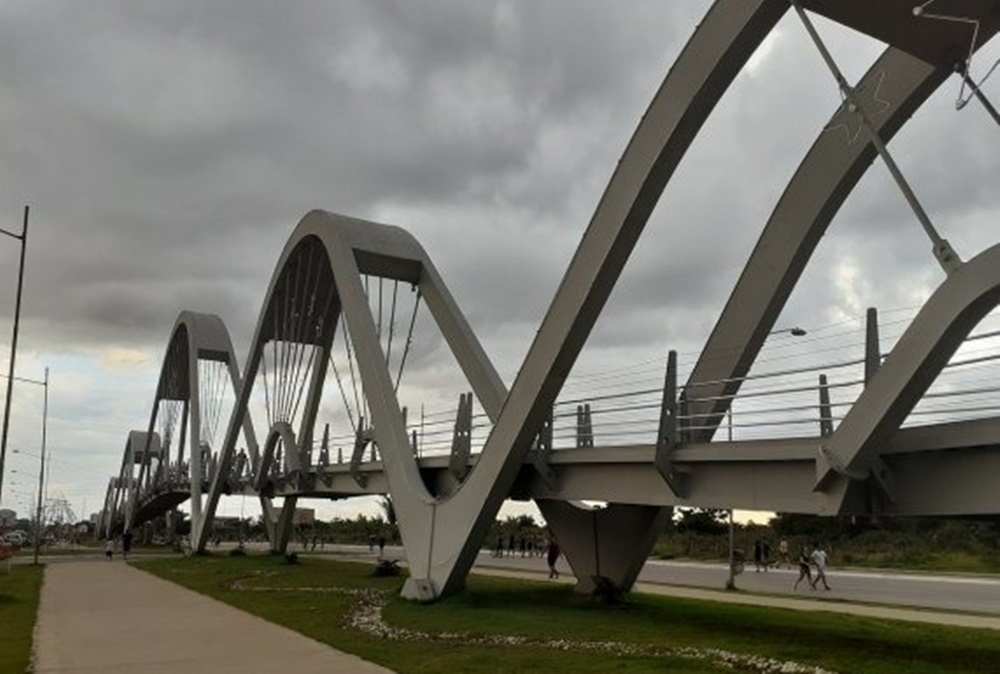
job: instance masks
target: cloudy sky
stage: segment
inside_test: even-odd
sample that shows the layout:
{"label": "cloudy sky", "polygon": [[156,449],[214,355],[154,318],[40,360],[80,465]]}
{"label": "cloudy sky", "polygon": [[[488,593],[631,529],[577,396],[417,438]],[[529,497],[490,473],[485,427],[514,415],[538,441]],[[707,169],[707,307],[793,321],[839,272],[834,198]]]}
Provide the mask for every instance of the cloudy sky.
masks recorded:
{"label": "cloudy sky", "polygon": [[[117,471],[128,430],[147,426],[166,340],[179,310],[216,312],[226,321],[241,354],[245,354],[277,256],[296,222],[313,207],[399,225],[414,233],[431,255],[508,385],[512,380],[614,167],[650,99],[709,3],[693,0],[674,2],[367,0],[329,2],[69,0],[0,0],[0,226],[17,232],[24,203],[33,207],[17,374],[39,379],[51,368],[49,445],[53,452],[49,495],[66,497],[78,514],[99,509],[108,477]],[[837,91],[799,24],[788,15],[716,109],[667,190],[578,364],[580,378],[616,371],[662,380],[662,356],[673,347],[689,369],[789,177],[840,101]],[[866,307],[905,311],[919,304],[942,278],[926,238],[878,162],[836,217],[778,324],[818,331],[835,325],[857,330]],[[965,259],[997,242],[997,127],[975,103],[956,112],[957,80],[948,81],[890,145],[936,225]],[[40,386],[17,385],[3,505],[24,511],[36,478],[41,409]],[[454,400],[463,387],[435,374],[440,344],[416,345],[411,385],[431,405]],[[819,21],[850,81],[856,79],[883,49],[877,42]],[[5,237],[0,240],[0,363],[6,373],[16,280],[17,243]],[[1000,51],[993,43],[974,62],[973,72],[986,72]],[[983,87],[996,102],[1000,89],[995,78]]]}

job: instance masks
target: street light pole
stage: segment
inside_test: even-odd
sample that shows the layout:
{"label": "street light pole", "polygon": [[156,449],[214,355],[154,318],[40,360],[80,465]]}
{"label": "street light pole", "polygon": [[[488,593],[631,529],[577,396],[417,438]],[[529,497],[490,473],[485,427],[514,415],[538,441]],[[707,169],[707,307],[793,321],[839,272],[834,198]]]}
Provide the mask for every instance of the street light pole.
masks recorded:
{"label": "street light pole", "polygon": [[9,363],[9,375],[7,380],[6,399],[2,430],[0,437],[0,503],[2,503],[4,470],[9,428],[9,422],[12,403],[13,387],[21,305],[28,227],[29,206],[26,205],[24,209],[22,234],[18,235],[4,229],[0,228],[0,232],[21,242],[19,268],[12,342]]}
{"label": "street light pole", "polygon": [[43,530],[42,522],[43,508],[43,487],[45,472],[45,462],[47,427],[48,391],[49,375],[49,368],[45,367],[45,374],[44,383],[43,412],[42,439],[39,476],[39,487],[36,518],[36,530],[34,540],[34,556],[33,561],[34,565],[38,565],[41,537]]}
{"label": "street light pole", "polygon": [[736,563],[735,556],[733,510],[731,507],[728,512],[729,565],[729,576],[726,585],[726,589],[731,591],[736,590],[735,577],[736,573],[735,568]]}
{"label": "street light pole", "polygon": [[[729,575],[725,586],[727,590],[737,590],[735,579],[737,574],[736,570],[734,524],[734,511],[731,507],[728,511],[728,537],[729,559]],[[772,336],[782,334],[787,334],[793,337],[801,337],[808,334],[807,330],[797,325],[790,328],[781,328],[770,331],[767,336]],[[728,441],[733,442],[732,399],[726,411],[727,419]]]}

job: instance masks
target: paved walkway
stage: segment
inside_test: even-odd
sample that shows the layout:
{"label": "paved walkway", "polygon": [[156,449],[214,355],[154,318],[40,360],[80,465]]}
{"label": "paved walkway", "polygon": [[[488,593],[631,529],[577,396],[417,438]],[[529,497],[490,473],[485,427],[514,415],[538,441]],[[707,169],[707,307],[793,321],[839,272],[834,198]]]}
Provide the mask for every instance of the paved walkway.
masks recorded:
{"label": "paved walkway", "polygon": [[389,670],[337,650],[209,598],[133,568],[120,561],[95,560],[53,563],[46,567],[35,638],[35,674],[178,674],[248,674],[293,671],[299,674],[339,673],[392,674]]}

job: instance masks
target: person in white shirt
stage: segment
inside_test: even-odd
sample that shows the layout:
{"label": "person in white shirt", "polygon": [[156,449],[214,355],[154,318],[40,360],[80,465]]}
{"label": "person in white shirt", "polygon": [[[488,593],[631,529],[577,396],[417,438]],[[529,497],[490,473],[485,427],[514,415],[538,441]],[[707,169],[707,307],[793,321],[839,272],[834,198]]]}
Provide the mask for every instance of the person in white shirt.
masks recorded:
{"label": "person in white shirt", "polygon": [[815,590],[818,582],[822,581],[825,590],[831,590],[827,582],[825,571],[827,564],[827,553],[816,543],[812,552],[809,557],[816,568],[816,575],[811,584]]}

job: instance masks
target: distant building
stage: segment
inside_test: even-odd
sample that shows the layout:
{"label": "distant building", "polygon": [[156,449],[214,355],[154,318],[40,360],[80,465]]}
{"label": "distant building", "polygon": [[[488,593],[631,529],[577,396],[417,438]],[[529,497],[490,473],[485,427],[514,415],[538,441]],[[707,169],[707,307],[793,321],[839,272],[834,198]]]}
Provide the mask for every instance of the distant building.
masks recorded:
{"label": "distant building", "polygon": [[296,508],[293,514],[293,525],[312,525],[315,521],[315,509],[311,508]]}
{"label": "distant building", "polygon": [[15,526],[17,520],[17,516],[15,511],[8,509],[0,509],[0,528],[6,528]]}

